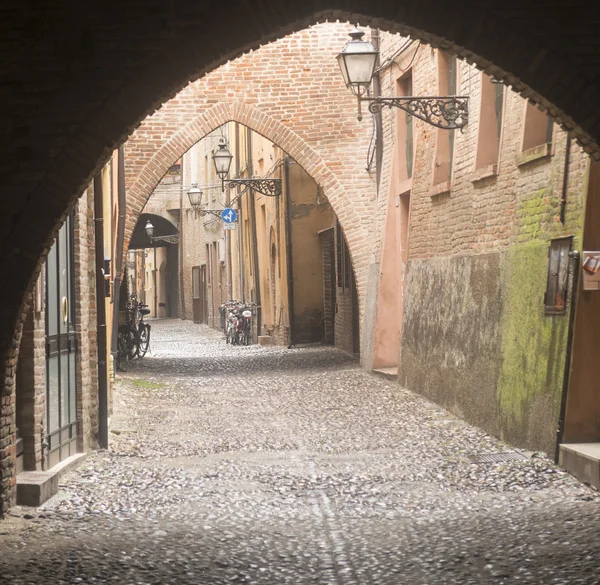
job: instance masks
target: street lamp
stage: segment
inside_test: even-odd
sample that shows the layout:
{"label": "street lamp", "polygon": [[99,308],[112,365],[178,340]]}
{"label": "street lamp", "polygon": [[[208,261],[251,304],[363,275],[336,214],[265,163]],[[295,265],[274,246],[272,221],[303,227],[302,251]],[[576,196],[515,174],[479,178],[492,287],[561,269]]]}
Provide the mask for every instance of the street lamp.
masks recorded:
{"label": "street lamp", "polygon": [[164,241],[171,244],[175,244],[179,243],[179,235],[178,233],[170,235],[160,236],[154,236],[154,227],[150,220],[148,220],[145,227],[145,230],[151,242],[153,243],[156,241]]}
{"label": "street lamp", "polygon": [[191,205],[194,210],[195,216],[196,218],[198,215],[203,216],[210,214],[220,218],[223,211],[222,209],[217,210],[204,208],[202,201],[203,192],[195,182],[191,187],[188,192],[188,197]]}
{"label": "street lamp", "polygon": [[444,129],[461,129],[468,123],[468,97],[446,96],[437,96],[419,97],[409,96],[389,98],[383,97],[372,97],[368,95],[371,82],[376,70],[376,65],[379,54],[370,41],[361,40],[365,32],[355,27],[349,34],[351,38],[337,58],[345,84],[357,98],[358,106],[358,121],[362,120],[361,102],[365,101],[369,102],[368,110],[372,113],[378,113],[385,107],[397,107],[418,118],[434,126]]}
{"label": "street lamp", "polygon": [[282,192],[281,183],[281,179],[275,178],[253,178],[227,179],[233,157],[227,147],[226,138],[222,137],[219,140],[219,148],[212,154],[213,161],[217,175],[221,178],[222,186],[222,191],[225,191],[225,183],[227,182],[230,188],[240,185],[248,187],[266,196],[280,196]]}
{"label": "street lamp", "polygon": [[219,145],[217,150],[212,154],[213,161],[217,174],[222,181],[222,190],[225,191],[225,180],[229,173],[233,156],[227,148],[227,140],[222,136],[219,140]]}

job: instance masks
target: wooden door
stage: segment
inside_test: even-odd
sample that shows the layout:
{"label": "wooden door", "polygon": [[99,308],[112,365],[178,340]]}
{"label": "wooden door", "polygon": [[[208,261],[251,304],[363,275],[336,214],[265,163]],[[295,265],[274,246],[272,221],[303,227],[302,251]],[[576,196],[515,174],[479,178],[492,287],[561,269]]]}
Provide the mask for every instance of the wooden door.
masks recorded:
{"label": "wooden door", "polygon": [[207,270],[206,265],[202,265],[200,272],[200,297],[201,309],[202,313],[201,322],[207,324],[208,322],[208,291],[207,274]]}
{"label": "wooden door", "polygon": [[201,271],[199,266],[192,267],[192,288],[193,310],[193,319],[194,323],[203,323],[203,307],[201,295]]}

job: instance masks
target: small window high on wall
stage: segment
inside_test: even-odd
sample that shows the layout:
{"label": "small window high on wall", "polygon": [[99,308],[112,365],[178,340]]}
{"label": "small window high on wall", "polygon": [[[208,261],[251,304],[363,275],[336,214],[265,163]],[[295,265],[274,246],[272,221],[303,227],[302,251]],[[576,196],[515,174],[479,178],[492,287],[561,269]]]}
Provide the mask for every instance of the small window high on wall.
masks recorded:
{"label": "small window high on wall", "polygon": [[548,145],[552,143],[554,125],[553,120],[533,104],[527,101],[525,107],[524,122],[523,129],[522,152],[544,145]]}
{"label": "small window high on wall", "polygon": [[[414,154],[413,125],[413,116],[405,111],[399,109],[397,112],[396,124],[398,157],[399,169],[399,180],[404,181],[412,177]],[[397,95],[400,97],[413,95],[412,73],[408,72],[397,80]]]}
{"label": "small window high on wall", "polygon": [[[433,178],[433,186],[438,185],[445,186],[449,190],[452,173],[454,150],[455,130],[437,129],[436,148],[436,154],[434,163]],[[448,54],[442,51],[438,51],[437,56],[438,82],[438,90],[440,96],[447,96],[456,95],[458,83],[458,64],[456,56]]]}
{"label": "small window high on wall", "polygon": [[345,290],[349,290],[351,283],[351,261],[349,252],[341,226],[337,221],[335,234],[336,244],[337,284],[338,288]]}
{"label": "small window high on wall", "polygon": [[481,94],[476,161],[475,169],[482,169],[489,168],[491,174],[496,174],[497,169],[492,167],[498,163],[502,125],[504,94],[504,84],[492,82],[490,77],[482,73],[481,78]]}

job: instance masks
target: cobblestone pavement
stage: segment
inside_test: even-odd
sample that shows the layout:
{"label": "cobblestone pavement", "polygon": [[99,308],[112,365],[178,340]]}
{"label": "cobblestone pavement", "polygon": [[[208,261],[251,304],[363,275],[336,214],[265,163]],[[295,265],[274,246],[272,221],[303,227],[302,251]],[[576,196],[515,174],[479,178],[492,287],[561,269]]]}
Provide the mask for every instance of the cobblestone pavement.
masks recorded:
{"label": "cobblestone pavement", "polygon": [[359,585],[520,583],[551,584],[600,583],[600,497],[538,454],[516,452],[416,395],[361,370],[356,362],[335,349],[319,347],[293,349],[227,346],[218,332],[183,321],[154,322],[151,353],[119,378],[114,394],[110,450],[91,453],[82,466],[64,478],[59,494],[39,510],[17,509],[0,526],[0,583],[29,584],[99,583],[181,585],[238,583]]}

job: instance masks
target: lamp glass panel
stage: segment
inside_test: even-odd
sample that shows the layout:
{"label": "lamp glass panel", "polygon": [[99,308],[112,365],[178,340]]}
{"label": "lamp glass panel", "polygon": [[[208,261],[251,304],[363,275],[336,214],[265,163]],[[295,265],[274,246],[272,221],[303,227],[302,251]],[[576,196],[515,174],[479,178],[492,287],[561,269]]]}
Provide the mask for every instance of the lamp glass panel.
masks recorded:
{"label": "lamp glass panel", "polygon": [[197,187],[192,187],[188,192],[189,201],[192,206],[198,206],[201,204],[202,196],[202,191]]}
{"label": "lamp glass panel", "polygon": [[152,237],[154,232],[154,228],[153,224],[149,221],[148,221],[145,227],[145,230],[148,236],[151,237]]}
{"label": "lamp glass panel", "polygon": [[344,53],[344,59],[350,84],[353,85],[366,85],[370,84],[374,71],[377,57],[377,53]]}
{"label": "lamp glass panel", "polygon": [[336,58],[342,74],[346,87],[349,87],[350,84],[344,58],[345,54],[344,53],[340,53]]}
{"label": "lamp glass panel", "polygon": [[222,178],[228,175],[231,163],[233,157],[230,152],[226,149],[219,149],[214,153],[213,158],[214,163],[217,175]]}

